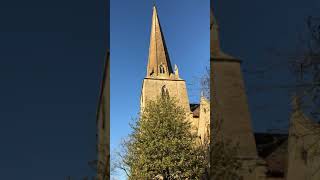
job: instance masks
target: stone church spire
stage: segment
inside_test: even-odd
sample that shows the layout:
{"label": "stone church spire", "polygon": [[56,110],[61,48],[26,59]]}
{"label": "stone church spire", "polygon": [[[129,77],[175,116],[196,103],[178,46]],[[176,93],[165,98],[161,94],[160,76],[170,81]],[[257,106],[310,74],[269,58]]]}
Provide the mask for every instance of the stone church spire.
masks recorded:
{"label": "stone church spire", "polygon": [[253,168],[259,161],[257,152],[255,139],[251,122],[251,117],[249,109],[243,77],[241,69],[241,61],[224,53],[223,52],[220,47],[219,36],[219,28],[211,10],[210,33],[211,37],[210,44],[210,66],[211,71],[210,92],[212,102],[210,108],[212,129],[211,132],[215,132],[217,137],[218,137],[226,142],[231,142],[237,146],[237,157],[242,160],[243,165],[241,174],[245,180],[249,180],[256,179],[256,174],[260,173],[260,167],[255,169]]}
{"label": "stone church spire", "polygon": [[218,25],[212,9],[210,9],[210,33],[212,38],[211,39],[211,52],[212,56],[214,54],[218,54],[220,52],[220,48],[219,33],[219,27]]}
{"label": "stone church spire", "polygon": [[150,40],[149,53],[148,62],[147,73],[147,77],[164,77],[169,78],[171,73],[172,75],[173,73],[172,67],[171,65],[168,52],[166,46],[165,40],[162,31],[160,23],[157,12],[156,6],[154,4],[153,9],[152,22]]}
{"label": "stone church spire", "polygon": [[217,21],[214,15],[213,9],[210,9],[210,38],[211,36],[210,45],[210,51],[211,59],[218,60],[226,60],[230,59],[234,60],[237,59],[233,57],[224,53],[221,49],[220,45],[219,30],[219,26]]}

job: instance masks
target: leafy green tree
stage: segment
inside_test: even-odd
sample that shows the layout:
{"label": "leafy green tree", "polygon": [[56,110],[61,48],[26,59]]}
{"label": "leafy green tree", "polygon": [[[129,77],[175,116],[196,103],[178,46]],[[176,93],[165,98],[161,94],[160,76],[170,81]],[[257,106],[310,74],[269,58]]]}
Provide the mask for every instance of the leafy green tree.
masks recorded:
{"label": "leafy green tree", "polygon": [[217,141],[213,141],[212,144],[210,151],[210,165],[212,166],[210,170],[210,179],[217,180],[240,180],[241,178],[240,174],[239,173],[241,169],[242,165],[241,161],[237,158],[237,146],[229,142]]}
{"label": "leafy green tree", "polygon": [[195,134],[191,133],[191,124],[186,118],[186,114],[183,108],[177,105],[174,99],[170,98],[168,94],[164,94],[156,99],[155,101],[149,101],[146,106],[142,111],[139,119],[132,125],[133,131],[127,140],[124,145],[125,149],[125,153],[122,159],[124,164],[127,168],[127,174],[130,179],[162,179],[166,180],[181,179],[200,179],[204,174],[208,161],[206,148],[201,146],[196,143],[197,138]]}

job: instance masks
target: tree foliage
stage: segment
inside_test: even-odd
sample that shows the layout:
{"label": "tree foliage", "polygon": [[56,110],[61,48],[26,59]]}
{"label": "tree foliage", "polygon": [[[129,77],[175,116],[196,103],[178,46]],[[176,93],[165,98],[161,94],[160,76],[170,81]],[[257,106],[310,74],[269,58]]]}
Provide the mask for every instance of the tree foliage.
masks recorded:
{"label": "tree foliage", "polygon": [[186,113],[183,108],[177,105],[175,100],[167,95],[158,97],[155,101],[149,101],[141,113],[139,118],[132,127],[133,131],[125,143],[125,153],[122,160],[124,165],[128,167],[127,172],[130,179],[165,179],[169,180],[174,179],[200,179],[203,174],[208,163],[208,159],[206,155],[206,148],[195,144],[196,142],[197,136],[190,132],[191,126],[190,122],[186,119]]}
{"label": "tree foliage", "polygon": [[88,163],[91,168],[95,170],[97,174],[96,177],[97,180],[106,180],[110,179],[110,158],[109,149],[109,145],[103,142],[99,142],[101,143],[98,143],[97,148],[99,156],[98,160],[89,161]]}
{"label": "tree foliage", "polygon": [[[217,180],[240,180],[241,178],[240,172],[243,164],[242,163],[238,156],[238,144],[227,139],[223,138],[223,133],[221,130],[221,126],[223,122],[223,118],[222,118],[217,110],[213,108],[211,116],[211,126],[210,149],[210,179]],[[218,103],[214,100],[214,107],[219,107]],[[213,95],[213,101],[215,98]]]}
{"label": "tree foliage", "polygon": [[242,166],[242,165],[241,161],[237,158],[237,146],[229,142],[217,141],[213,141],[211,145],[210,152],[210,166],[211,164],[210,178],[214,180],[237,180],[241,179],[241,177],[239,173]]}

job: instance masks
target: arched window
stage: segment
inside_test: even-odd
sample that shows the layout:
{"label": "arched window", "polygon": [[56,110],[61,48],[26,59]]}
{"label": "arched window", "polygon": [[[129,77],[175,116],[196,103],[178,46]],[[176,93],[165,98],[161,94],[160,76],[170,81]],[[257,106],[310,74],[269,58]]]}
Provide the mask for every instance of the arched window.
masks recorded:
{"label": "arched window", "polygon": [[162,64],[159,66],[159,70],[160,74],[164,74],[165,73],[165,69],[163,65]]}
{"label": "arched window", "polygon": [[161,89],[161,96],[164,97],[169,97],[169,92],[167,88],[166,89],[166,85],[163,85]]}

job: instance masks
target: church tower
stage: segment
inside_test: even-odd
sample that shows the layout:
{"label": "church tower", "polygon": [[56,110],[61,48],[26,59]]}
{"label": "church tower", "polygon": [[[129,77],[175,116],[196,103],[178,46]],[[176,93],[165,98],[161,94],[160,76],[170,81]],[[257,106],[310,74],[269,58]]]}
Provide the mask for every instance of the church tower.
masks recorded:
{"label": "church tower", "polygon": [[211,102],[212,100],[211,109],[211,134],[214,134],[225,141],[230,141],[238,145],[238,157],[244,164],[245,169],[243,173],[244,178],[249,180],[258,178],[259,176],[254,167],[257,162],[258,157],[255,140],[251,123],[250,115],[241,68],[241,61],[223,52],[220,47],[219,32],[219,27],[216,19],[211,9],[210,36],[211,36],[210,43],[211,84]]}
{"label": "church tower", "polygon": [[169,97],[175,97],[179,104],[186,110],[187,116],[191,116],[191,114],[189,102],[186,85],[185,81],[179,77],[178,68],[175,64],[174,72],[171,65],[171,64],[164,37],[161,27],[156,7],[154,5],[153,10],[151,28],[150,43],[148,61],[147,72],[146,76],[143,81],[142,89],[141,93],[140,106],[142,110],[148,100],[154,100],[163,92],[169,93]]}

